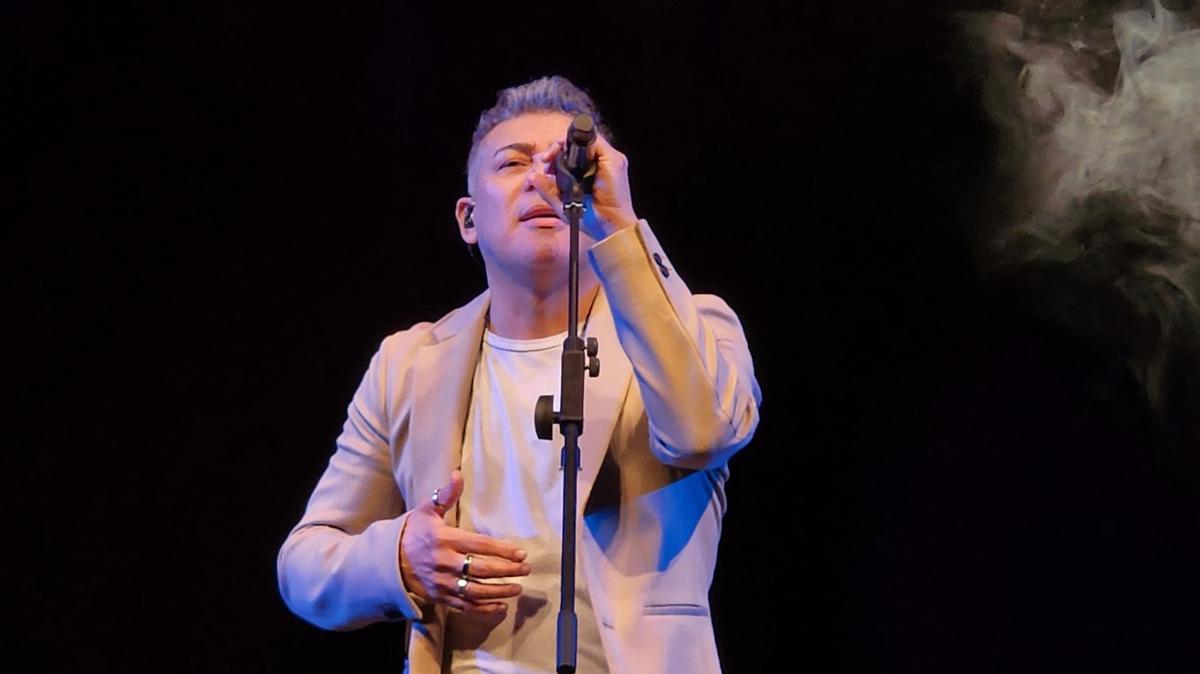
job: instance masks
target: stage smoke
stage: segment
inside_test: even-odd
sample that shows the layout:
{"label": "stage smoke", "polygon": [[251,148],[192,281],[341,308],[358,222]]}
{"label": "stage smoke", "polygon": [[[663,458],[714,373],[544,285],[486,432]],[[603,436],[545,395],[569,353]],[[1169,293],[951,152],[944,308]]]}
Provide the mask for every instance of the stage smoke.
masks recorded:
{"label": "stage smoke", "polygon": [[981,250],[987,269],[1007,277],[1052,279],[1041,304],[1072,328],[1119,345],[1140,382],[1152,407],[1161,412],[1169,393],[1173,367],[1194,367],[1200,322],[1200,13],[1194,2],[1022,1],[1004,3],[1000,10],[957,14],[965,49],[962,62],[979,86],[985,109],[1000,131],[991,223]]}

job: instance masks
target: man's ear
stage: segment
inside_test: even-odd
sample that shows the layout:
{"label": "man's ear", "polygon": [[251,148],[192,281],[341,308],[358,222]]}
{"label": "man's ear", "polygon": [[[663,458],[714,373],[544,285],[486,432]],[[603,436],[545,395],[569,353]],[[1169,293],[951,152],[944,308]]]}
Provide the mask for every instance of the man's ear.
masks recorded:
{"label": "man's ear", "polygon": [[469,197],[461,197],[456,201],[455,217],[459,225],[460,235],[464,242],[470,244],[478,244],[478,238],[473,219],[474,200]]}

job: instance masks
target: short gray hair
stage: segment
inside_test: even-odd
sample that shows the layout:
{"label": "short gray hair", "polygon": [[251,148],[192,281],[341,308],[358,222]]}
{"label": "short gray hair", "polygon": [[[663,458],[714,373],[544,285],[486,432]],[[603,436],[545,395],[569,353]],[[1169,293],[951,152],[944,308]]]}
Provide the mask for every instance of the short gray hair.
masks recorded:
{"label": "short gray hair", "polygon": [[473,134],[466,166],[469,185],[471,168],[479,143],[490,131],[503,122],[527,113],[546,112],[560,112],[573,115],[582,113],[591,115],[600,134],[608,139],[612,138],[610,131],[604,124],[597,107],[589,95],[565,77],[554,75],[539,78],[519,85],[503,89],[498,92],[496,103],[490,108],[482,112]]}

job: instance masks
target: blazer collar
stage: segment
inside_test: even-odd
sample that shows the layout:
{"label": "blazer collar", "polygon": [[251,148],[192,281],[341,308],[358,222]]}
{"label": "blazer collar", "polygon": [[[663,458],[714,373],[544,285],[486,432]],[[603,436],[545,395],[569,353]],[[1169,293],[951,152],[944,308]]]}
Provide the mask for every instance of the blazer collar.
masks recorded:
{"label": "blazer collar", "polygon": [[485,290],[470,302],[449,314],[435,325],[432,332],[437,343],[449,339],[462,332],[468,332],[468,339],[473,336],[481,340],[486,318],[490,305],[490,290]]}

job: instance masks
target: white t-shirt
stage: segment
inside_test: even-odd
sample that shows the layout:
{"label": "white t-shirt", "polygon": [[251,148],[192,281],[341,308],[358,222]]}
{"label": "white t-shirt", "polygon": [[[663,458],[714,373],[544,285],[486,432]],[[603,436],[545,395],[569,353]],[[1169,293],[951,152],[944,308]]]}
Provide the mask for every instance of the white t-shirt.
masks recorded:
{"label": "white t-shirt", "polygon": [[[537,439],[533,422],[536,400],[540,395],[553,394],[558,407],[562,345],[567,333],[528,341],[503,338],[486,330],[480,361],[475,374],[462,455],[464,490],[459,509],[459,527],[511,542],[526,551],[532,574],[515,580],[523,586],[523,594],[511,600],[504,618],[451,613],[447,625],[445,645],[451,674],[482,672],[486,674],[553,674],[556,663],[556,630],[559,605],[562,526],[562,471],[559,464],[563,441],[556,425],[553,441]],[[576,556],[576,613],[579,619],[577,671],[581,674],[604,674],[608,670],[578,552]]]}

